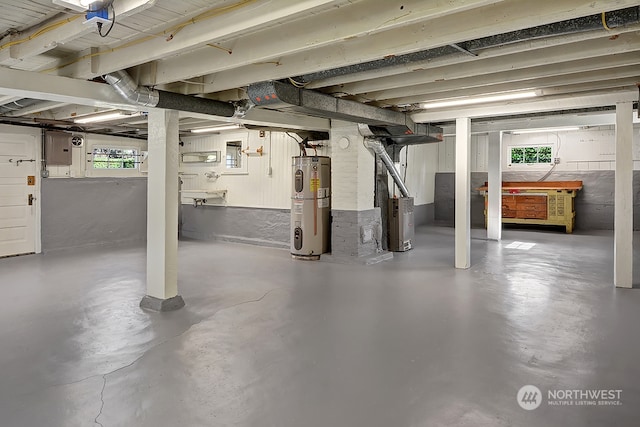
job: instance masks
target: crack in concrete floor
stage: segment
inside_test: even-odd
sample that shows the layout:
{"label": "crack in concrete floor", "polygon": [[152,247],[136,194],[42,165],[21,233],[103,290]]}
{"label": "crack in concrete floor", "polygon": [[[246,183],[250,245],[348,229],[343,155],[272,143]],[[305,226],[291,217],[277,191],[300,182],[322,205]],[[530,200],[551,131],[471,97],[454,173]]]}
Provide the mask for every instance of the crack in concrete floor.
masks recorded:
{"label": "crack in concrete floor", "polygon": [[[266,292],[260,297],[256,299],[248,300],[244,301],[221,308],[217,310],[210,315],[194,323],[181,333],[170,337],[152,346],[146,350],[138,357],[128,364],[120,367],[104,374],[97,374],[87,377],[82,380],[74,382],[69,384],[76,384],[100,376],[103,378],[103,385],[100,394],[101,405],[99,412],[94,419],[94,424],[104,427],[104,426],[99,420],[103,413],[105,403],[104,398],[104,393],[106,389],[109,376],[133,366],[151,352],[163,345],[190,332],[194,327],[212,319],[221,312],[247,304],[257,303],[262,301],[270,294],[278,289],[272,289]],[[62,386],[67,384],[61,384],[50,387]]]}

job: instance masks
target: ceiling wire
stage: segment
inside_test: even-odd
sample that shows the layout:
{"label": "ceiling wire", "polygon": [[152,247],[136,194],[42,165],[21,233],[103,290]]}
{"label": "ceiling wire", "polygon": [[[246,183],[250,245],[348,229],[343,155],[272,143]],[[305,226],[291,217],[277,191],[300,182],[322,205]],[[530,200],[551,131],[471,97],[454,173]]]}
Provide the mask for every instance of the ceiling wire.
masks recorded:
{"label": "ceiling wire", "polygon": [[102,34],[102,26],[103,26],[101,22],[98,22],[97,26],[98,28],[98,33],[100,37],[105,38],[109,35],[116,23],[116,15],[115,10],[113,5],[113,1],[106,7],[110,8],[113,16],[111,20],[111,24],[108,30],[105,34]]}
{"label": "ceiling wire", "polygon": [[602,12],[601,14],[601,18],[602,24],[605,30],[610,31],[612,31],[612,27],[611,29],[607,24],[606,19],[606,12]]}
{"label": "ceiling wire", "polygon": [[33,40],[47,33],[63,26],[76,20],[83,15],[75,15],[65,19],[48,25],[42,28],[30,36],[26,37],[22,39],[14,40],[6,43],[0,46],[0,50],[1,50]]}
{"label": "ceiling wire", "polygon": [[546,180],[551,174],[555,169],[558,163],[555,162],[555,158],[559,158],[559,154],[562,143],[560,136],[557,132],[552,133],[555,135],[558,141],[558,145],[556,149],[556,156],[552,160],[553,164],[549,171],[543,176],[537,182],[541,182]]}
{"label": "ceiling wire", "polygon": [[133,40],[116,47],[84,55],[73,60],[42,71],[40,73],[49,73],[79,62],[84,60],[114,52],[143,43],[157,37],[167,37],[167,41],[171,41],[179,31],[190,25],[216,17],[223,14],[237,10],[257,1],[258,0],[243,0],[238,3],[226,6],[205,12],[195,17],[160,32],[138,39]]}

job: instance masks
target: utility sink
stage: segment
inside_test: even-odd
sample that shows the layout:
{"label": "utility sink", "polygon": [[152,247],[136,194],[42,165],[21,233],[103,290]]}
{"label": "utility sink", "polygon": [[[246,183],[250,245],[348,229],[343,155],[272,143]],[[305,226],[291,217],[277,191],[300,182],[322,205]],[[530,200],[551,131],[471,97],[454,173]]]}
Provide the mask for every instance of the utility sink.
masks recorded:
{"label": "utility sink", "polygon": [[196,190],[181,190],[181,204],[191,204],[197,206],[205,204],[209,202],[213,202],[214,204],[218,204],[225,199],[227,190],[213,190],[200,189]]}

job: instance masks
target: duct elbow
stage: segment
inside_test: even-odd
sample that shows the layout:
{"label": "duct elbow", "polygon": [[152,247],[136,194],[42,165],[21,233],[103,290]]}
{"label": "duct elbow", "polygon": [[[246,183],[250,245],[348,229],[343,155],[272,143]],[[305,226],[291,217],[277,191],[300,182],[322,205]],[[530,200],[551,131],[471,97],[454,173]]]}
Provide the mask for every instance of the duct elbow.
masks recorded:
{"label": "duct elbow", "polygon": [[138,86],[128,74],[124,71],[120,70],[106,75],[104,77],[105,81],[109,84],[125,99],[131,103],[137,105],[149,107],[155,107],[159,102],[159,92],[143,86]]}
{"label": "duct elbow", "polygon": [[249,110],[255,106],[254,102],[253,104],[249,99],[245,99],[233,103],[235,110],[235,112],[233,116],[235,118],[243,118],[247,114]]}
{"label": "duct elbow", "polygon": [[380,156],[382,156],[384,151],[385,155],[387,153],[386,152],[381,142],[375,139],[367,137],[364,138],[364,143],[365,147],[371,150],[376,154]]}

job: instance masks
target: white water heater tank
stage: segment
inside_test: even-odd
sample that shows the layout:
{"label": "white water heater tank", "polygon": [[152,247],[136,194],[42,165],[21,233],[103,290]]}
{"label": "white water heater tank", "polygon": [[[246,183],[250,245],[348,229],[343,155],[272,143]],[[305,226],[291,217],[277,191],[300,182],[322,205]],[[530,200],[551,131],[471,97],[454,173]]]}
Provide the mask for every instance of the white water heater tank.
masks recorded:
{"label": "white water heater tank", "polygon": [[319,259],[320,255],[329,251],[330,247],[331,183],[331,158],[323,156],[300,156],[292,158],[292,168],[291,225],[291,253],[295,258],[312,259]]}

